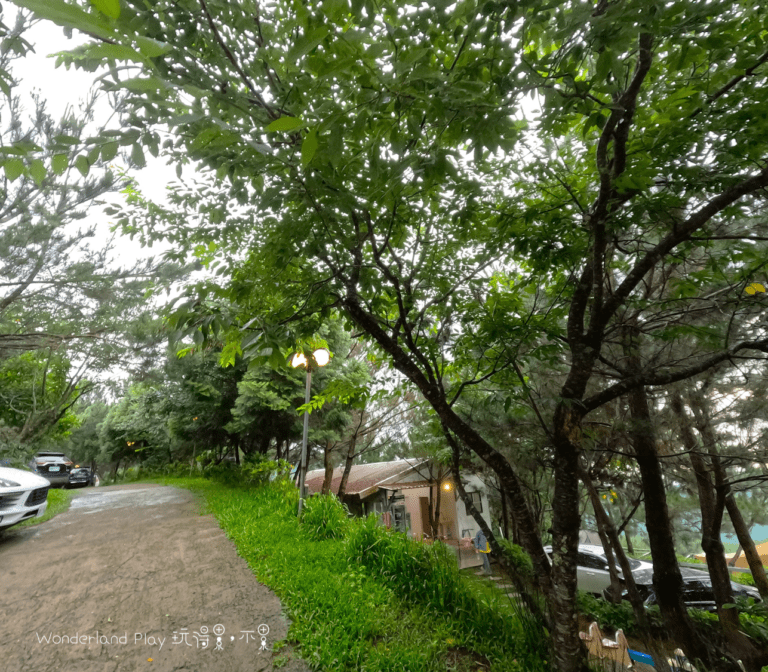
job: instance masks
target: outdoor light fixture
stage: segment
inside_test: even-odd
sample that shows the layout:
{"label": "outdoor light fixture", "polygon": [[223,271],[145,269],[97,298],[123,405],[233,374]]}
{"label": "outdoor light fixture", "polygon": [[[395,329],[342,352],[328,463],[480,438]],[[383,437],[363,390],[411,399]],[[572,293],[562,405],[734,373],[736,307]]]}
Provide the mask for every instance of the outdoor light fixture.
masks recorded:
{"label": "outdoor light fixture", "polygon": [[442,488],[445,492],[450,492],[452,489],[452,484],[449,482],[447,481],[443,483]]}
{"label": "outdoor light fixture", "polygon": [[[320,348],[311,353],[311,361],[307,359],[304,353],[298,352],[291,358],[291,366],[295,368],[305,366],[307,370],[306,378],[305,399],[305,405],[310,404],[311,372],[315,366],[322,367],[328,364],[330,360],[330,354],[328,350],[324,348]],[[299,496],[298,515],[300,516],[302,511],[304,498],[304,485],[307,467],[307,455],[308,427],[309,413],[305,409],[304,414],[302,447],[301,458],[299,468]]]}

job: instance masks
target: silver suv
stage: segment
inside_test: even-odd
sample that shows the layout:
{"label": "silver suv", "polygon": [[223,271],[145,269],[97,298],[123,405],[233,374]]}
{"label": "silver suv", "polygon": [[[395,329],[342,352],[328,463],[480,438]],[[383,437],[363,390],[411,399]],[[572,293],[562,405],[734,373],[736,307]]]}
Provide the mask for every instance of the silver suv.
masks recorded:
{"label": "silver suv", "polygon": [[52,486],[61,487],[66,486],[69,481],[69,476],[74,464],[63,452],[44,451],[37,454],[30,463],[32,471],[46,479],[50,482]]}

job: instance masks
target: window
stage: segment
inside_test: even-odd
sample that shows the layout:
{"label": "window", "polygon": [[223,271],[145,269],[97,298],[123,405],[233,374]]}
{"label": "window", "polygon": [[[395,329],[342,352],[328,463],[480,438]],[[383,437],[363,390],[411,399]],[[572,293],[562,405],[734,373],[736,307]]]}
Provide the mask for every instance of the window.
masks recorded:
{"label": "window", "polygon": [[607,562],[605,558],[601,558],[598,556],[587,553],[580,552],[577,556],[577,564],[582,567],[592,569],[607,571]]}
{"label": "window", "polygon": [[482,498],[482,493],[478,492],[470,492],[468,494],[474,506],[475,506],[479,513],[483,513]]}

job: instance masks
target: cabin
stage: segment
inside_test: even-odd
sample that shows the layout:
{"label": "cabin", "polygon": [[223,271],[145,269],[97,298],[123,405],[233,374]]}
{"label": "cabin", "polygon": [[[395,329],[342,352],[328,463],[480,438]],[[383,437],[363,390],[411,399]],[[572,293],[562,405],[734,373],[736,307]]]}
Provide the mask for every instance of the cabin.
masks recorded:
{"label": "cabin", "polygon": [[[464,503],[458,495],[452,477],[445,474],[445,468],[434,465],[428,460],[399,460],[397,461],[353,465],[342,499],[352,515],[363,517],[373,513],[379,517],[381,524],[404,533],[415,539],[430,543],[434,540],[429,522],[430,492],[433,512],[439,495],[440,501],[437,538],[446,543],[456,556],[460,568],[482,566],[482,557],[475,553],[471,541],[479,529],[477,523],[466,511]],[[475,474],[462,474],[462,484],[490,528],[491,522],[487,496],[483,482]],[[309,496],[321,492],[325,474],[323,469],[307,472],[305,484]],[[338,493],[344,467],[334,469],[330,492]]]}

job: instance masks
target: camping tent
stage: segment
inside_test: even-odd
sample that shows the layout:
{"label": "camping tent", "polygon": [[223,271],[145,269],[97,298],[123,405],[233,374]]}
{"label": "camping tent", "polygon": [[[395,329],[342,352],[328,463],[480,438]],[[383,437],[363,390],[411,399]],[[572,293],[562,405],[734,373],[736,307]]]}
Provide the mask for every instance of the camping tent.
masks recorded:
{"label": "camping tent", "polygon": [[[756,549],[764,566],[768,566],[768,539],[764,542],[756,545]],[[740,568],[748,568],[748,563],[746,557],[742,551],[734,566]],[[730,563],[735,554],[731,553],[726,555],[726,559],[730,565]],[[695,556],[697,559],[706,561],[705,554],[702,553]]]}

